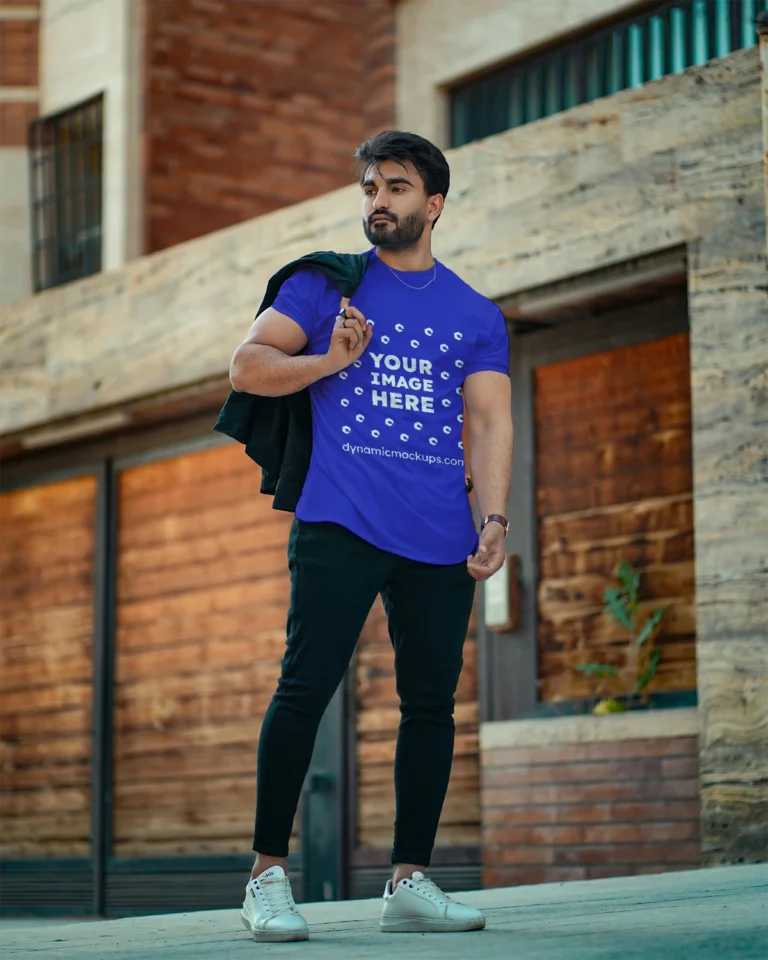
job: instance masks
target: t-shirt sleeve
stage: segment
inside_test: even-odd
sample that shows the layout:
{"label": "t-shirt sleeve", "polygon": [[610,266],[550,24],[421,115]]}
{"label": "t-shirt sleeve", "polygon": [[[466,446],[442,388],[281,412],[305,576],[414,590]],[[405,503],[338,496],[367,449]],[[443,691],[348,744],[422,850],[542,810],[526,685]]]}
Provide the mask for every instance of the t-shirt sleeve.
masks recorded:
{"label": "t-shirt sleeve", "polygon": [[325,277],[319,270],[303,269],[294,273],[284,281],[272,306],[275,310],[288,316],[300,326],[310,342],[317,335],[319,323],[319,307],[326,283]]}
{"label": "t-shirt sleeve", "polygon": [[505,374],[509,374],[509,339],[507,330],[506,321],[500,309],[494,304],[489,304],[489,310],[484,318],[485,322],[476,342],[474,352],[464,371],[465,376],[482,371],[496,371]]}

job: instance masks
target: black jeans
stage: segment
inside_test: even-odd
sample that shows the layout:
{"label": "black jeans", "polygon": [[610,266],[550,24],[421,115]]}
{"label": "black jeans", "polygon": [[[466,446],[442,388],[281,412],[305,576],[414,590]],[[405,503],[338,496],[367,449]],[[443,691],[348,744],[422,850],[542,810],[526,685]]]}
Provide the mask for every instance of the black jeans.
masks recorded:
{"label": "black jeans", "polygon": [[294,521],[289,540],[291,596],[287,627],[287,646],[278,687],[263,721],[258,753],[256,822],[253,849],[267,856],[287,857],[291,830],[320,721],[349,664],[358,638],[376,596],[381,592],[395,654],[396,681],[401,713],[395,760],[396,815],[392,861],[429,865],[452,764],[454,737],[454,695],[463,663],[462,652],[474,598],[474,583],[464,563],[442,566],[408,560],[377,548],[336,524]]}

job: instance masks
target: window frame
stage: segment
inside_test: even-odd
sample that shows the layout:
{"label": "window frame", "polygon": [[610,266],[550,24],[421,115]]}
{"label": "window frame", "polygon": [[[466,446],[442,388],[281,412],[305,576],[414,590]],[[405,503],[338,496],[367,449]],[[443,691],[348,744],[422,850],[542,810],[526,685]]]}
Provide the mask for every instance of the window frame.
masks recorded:
{"label": "window frame", "polygon": [[102,268],[103,220],[103,153],[104,95],[99,94],[62,111],[34,119],[28,127],[31,250],[33,289],[36,293],[100,272]]}

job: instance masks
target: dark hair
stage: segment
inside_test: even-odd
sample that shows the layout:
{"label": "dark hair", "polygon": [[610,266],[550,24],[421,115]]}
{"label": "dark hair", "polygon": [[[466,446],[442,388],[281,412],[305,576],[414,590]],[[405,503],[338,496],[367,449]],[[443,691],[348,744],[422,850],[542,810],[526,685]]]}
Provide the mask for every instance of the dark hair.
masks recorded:
{"label": "dark hair", "polygon": [[427,196],[439,194],[446,198],[449,190],[450,182],[450,168],[441,150],[428,140],[415,134],[401,131],[383,131],[361,144],[355,152],[355,157],[358,161],[360,182],[362,184],[369,166],[389,160],[400,162],[410,161],[423,180]]}

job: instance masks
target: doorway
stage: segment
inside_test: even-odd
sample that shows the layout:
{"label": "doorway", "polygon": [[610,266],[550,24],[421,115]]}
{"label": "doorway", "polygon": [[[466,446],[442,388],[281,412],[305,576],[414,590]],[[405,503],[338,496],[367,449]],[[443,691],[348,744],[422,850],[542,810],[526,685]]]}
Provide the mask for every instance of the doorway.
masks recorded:
{"label": "doorway", "polygon": [[653,687],[657,702],[672,705],[695,698],[696,687],[693,555],[690,374],[686,291],[674,289],[632,305],[608,306],[590,317],[552,318],[546,326],[521,325],[512,345],[513,408],[516,434],[508,550],[518,557],[521,605],[518,630],[485,638],[488,716],[496,720],[584,712],[591,690],[577,664],[585,662],[614,662],[626,640],[602,608],[605,587],[614,583],[619,562],[628,560],[642,576],[642,595],[649,606],[667,607],[662,636],[663,653]]}

